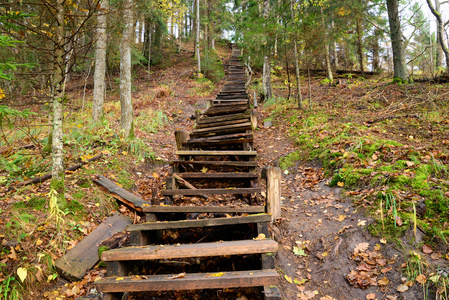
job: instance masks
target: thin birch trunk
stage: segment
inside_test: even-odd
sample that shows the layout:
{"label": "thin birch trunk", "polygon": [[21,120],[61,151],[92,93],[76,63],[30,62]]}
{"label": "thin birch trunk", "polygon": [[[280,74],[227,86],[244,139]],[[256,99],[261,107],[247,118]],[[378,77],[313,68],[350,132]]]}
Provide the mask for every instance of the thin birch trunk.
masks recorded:
{"label": "thin birch trunk", "polygon": [[124,24],[125,25],[120,46],[120,91],[121,113],[121,128],[126,138],[131,137],[133,134],[132,129],[133,113],[131,89],[131,45],[133,37],[133,0],[124,0],[124,8],[123,12]]}
{"label": "thin birch trunk", "polygon": [[93,108],[92,110],[94,123],[97,123],[99,119],[103,116],[103,110],[105,94],[105,82],[106,60],[107,38],[107,13],[109,9],[108,0],[101,0],[100,4],[101,10],[97,18],[97,40],[95,52],[95,63],[94,80],[93,103]]}
{"label": "thin birch trunk", "polygon": [[197,9],[196,16],[196,40],[196,47],[197,65],[197,70],[198,77],[199,77],[201,73],[201,69],[200,50],[199,44],[200,30],[200,17],[199,12],[200,12],[199,8],[200,6],[199,4],[200,0],[196,0],[196,11]]}
{"label": "thin birch trunk", "polygon": [[440,7],[440,3],[439,0],[435,0],[435,4],[436,4],[434,8],[433,4],[432,4],[431,0],[427,0],[428,5],[431,11],[437,20],[437,32],[439,44],[441,48],[445,55],[446,61],[446,70],[449,71],[449,51],[448,47],[445,42],[444,35],[444,25],[442,17],[440,12],[435,7]]}
{"label": "thin birch trunk", "polygon": [[[271,98],[272,98],[271,75],[271,70],[270,49],[268,45],[268,36],[265,44],[263,70],[263,89],[264,99],[267,100]],[[270,10],[270,4],[269,0],[264,0],[263,3],[263,16],[265,19],[267,24]]]}
{"label": "thin birch trunk", "polygon": [[329,44],[327,40],[327,36],[325,28],[325,24],[324,17],[323,9],[321,6],[322,29],[323,33],[323,40],[325,52],[325,61],[327,74],[327,78],[331,81],[333,81],[333,76],[330,63],[330,53]]}
{"label": "thin birch trunk", "polygon": [[[296,82],[296,100],[298,104],[298,108],[302,110],[302,97],[300,80],[299,59],[297,45],[297,41],[296,26],[294,26],[294,34],[293,38],[294,48],[295,70]],[[290,0],[291,16],[294,25],[296,25],[294,9],[293,4],[293,0]]]}

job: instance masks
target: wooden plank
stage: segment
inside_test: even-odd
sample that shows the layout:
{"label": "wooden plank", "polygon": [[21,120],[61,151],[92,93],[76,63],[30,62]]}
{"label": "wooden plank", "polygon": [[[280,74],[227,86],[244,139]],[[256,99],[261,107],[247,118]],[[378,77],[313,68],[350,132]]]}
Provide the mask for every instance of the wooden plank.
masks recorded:
{"label": "wooden plank", "polygon": [[225,226],[239,224],[247,224],[264,222],[268,222],[271,220],[271,216],[267,214],[258,214],[256,215],[240,216],[236,217],[218,218],[207,219],[191,220],[174,221],[164,222],[151,222],[136,224],[132,224],[127,227],[127,231],[133,232],[134,231],[148,231],[169,229],[192,228],[202,227]]}
{"label": "wooden plank", "polygon": [[143,209],[144,212],[157,213],[196,213],[194,212],[203,213],[264,213],[267,207],[263,206],[154,206],[150,205],[148,206],[144,206]]}
{"label": "wooden plank", "polygon": [[223,241],[210,243],[183,244],[167,245],[155,245],[131,247],[119,248],[102,252],[101,259],[106,262],[113,261],[124,261],[170,259],[185,258],[215,256],[238,255],[266,253],[278,252],[278,242],[269,239],[261,240],[254,240]]}
{"label": "wooden plank", "polygon": [[162,195],[168,196],[179,195],[184,195],[189,196],[209,194],[232,194],[236,195],[243,194],[249,194],[258,193],[262,190],[259,188],[235,188],[231,189],[223,188],[219,188],[215,189],[178,189],[164,190],[162,191]]}
{"label": "wooden plank", "polygon": [[185,290],[206,289],[230,288],[243,287],[252,287],[277,284],[279,275],[275,270],[251,270],[247,271],[222,272],[221,276],[213,275],[217,273],[199,273],[187,274],[183,277],[174,279],[176,275],[155,275],[142,277],[138,275],[124,278],[116,281],[116,277],[108,277],[94,283],[102,293],[107,293],[128,292],[151,291]]}
{"label": "wooden plank", "polygon": [[257,167],[257,162],[253,161],[185,161],[179,160],[177,161],[172,161],[171,160],[170,165],[176,165],[178,164],[185,165],[192,164],[190,165],[209,166],[218,166],[239,167]]}
{"label": "wooden plank", "polygon": [[188,140],[187,143],[194,142],[212,141],[215,140],[235,139],[238,138],[253,138],[252,134],[250,133],[236,133],[234,134],[224,135],[207,137],[201,138],[197,138]]}
{"label": "wooden plank", "polygon": [[246,98],[247,100],[247,95],[238,94],[236,95],[219,95],[215,98],[218,100],[235,99],[239,99]]}
{"label": "wooden plank", "polygon": [[87,236],[66,253],[66,254],[55,262],[55,267],[60,275],[70,280],[77,281],[81,280],[84,276],[86,272],[90,269],[99,261],[98,250],[100,243],[118,232],[125,230],[128,225],[132,223],[131,219],[116,212],[113,216],[109,217],[97,227]]}
{"label": "wooden plank", "polygon": [[203,151],[192,151],[194,150],[188,151],[182,150],[180,151],[176,151],[175,154],[178,155],[199,156],[211,156],[209,155],[215,156],[213,155],[220,156],[235,155],[242,156],[255,156],[257,155],[257,151],[241,151],[227,150],[221,151],[223,150]]}
{"label": "wooden plank", "polygon": [[201,124],[196,126],[196,129],[206,128],[211,127],[215,127],[223,125],[228,125],[245,123],[249,121],[249,118],[244,118],[246,119],[235,120],[227,121],[223,121],[211,123]]}
{"label": "wooden plank", "polygon": [[196,129],[192,130],[194,134],[203,133],[217,132],[230,130],[231,129],[237,129],[241,128],[242,130],[246,130],[246,128],[251,126],[251,122],[247,122],[247,123],[234,124],[221,126],[211,127]]}
{"label": "wooden plank", "polygon": [[272,216],[272,222],[276,219],[281,217],[281,177],[282,179],[281,169],[277,167],[266,167],[266,186],[267,191],[266,195],[267,199],[267,210]]}
{"label": "wooden plank", "polygon": [[234,172],[216,173],[212,173],[192,172],[186,172],[182,173],[179,173],[180,176],[187,179],[254,179],[259,178],[259,175],[256,173],[241,172],[239,173]]}
{"label": "wooden plank", "polygon": [[223,115],[239,113],[245,112],[249,108],[246,106],[242,106],[244,107],[230,107],[227,109],[222,108],[220,109],[209,109],[203,113],[205,114],[203,115],[210,116]]}
{"label": "wooden plank", "polygon": [[[173,174],[173,178],[175,178],[178,182],[182,184],[186,187],[190,189],[197,190],[197,188],[183,178],[178,175],[179,174],[175,174],[177,173]],[[208,196],[204,195],[200,195],[202,198],[206,199],[210,198]]]}
{"label": "wooden plank", "polygon": [[242,133],[246,133],[252,129],[251,123],[248,123],[251,125],[247,125],[233,128],[226,129],[216,130],[209,132],[208,131],[204,132],[198,132],[194,131],[190,134],[190,138],[192,139],[199,138],[215,137],[225,136],[231,134]]}
{"label": "wooden plank", "polygon": [[214,100],[213,99],[212,104],[215,107],[220,107],[232,105],[236,104],[237,105],[248,105],[249,101],[250,100],[238,101],[227,101],[225,102]]}
{"label": "wooden plank", "polygon": [[253,139],[252,137],[250,138],[231,139],[219,140],[203,141],[197,142],[193,141],[193,142],[188,141],[186,144],[192,147],[208,147],[225,146],[229,146],[247,143],[253,143]]}
{"label": "wooden plank", "polygon": [[119,186],[112,181],[102,175],[98,175],[98,179],[93,179],[94,183],[105,188],[108,192],[112,194],[113,197],[130,206],[138,211],[142,211],[142,206],[149,203]]}
{"label": "wooden plank", "polygon": [[238,120],[244,118],[250,118],[250,111],[248,110],[247,112],[234,114],[230,115],[226,115],[220,116],[211,117],[205,116],[201,117],[201,119],[197,121],[197,124],[202,124],[214,122],[223,121],[234,120]]}

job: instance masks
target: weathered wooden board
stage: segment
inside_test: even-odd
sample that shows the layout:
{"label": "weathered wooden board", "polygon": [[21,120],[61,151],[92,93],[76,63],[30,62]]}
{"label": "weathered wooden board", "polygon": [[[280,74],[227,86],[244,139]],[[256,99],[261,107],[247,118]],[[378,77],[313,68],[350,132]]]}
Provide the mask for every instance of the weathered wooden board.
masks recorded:
{"label": "weathered wooden board", "polygon": [[206,128],[213,127],[228,125],[236,124],[240,124],[245,123],[249,121],[249,118],[245,118],[245,119],[236,120],[226,121],[211,123],[201,124],[196,126],[196,129]]}
{"label": "weathered wooden board", "polygon": [[164,190],[162,191],[162,195],[170,196],[175,195],[184,195],[188,196],[208,194],[235,194],[233,195],[249,194],[258,193],[262,190],[259,188],[235,188],[231,189],[221,188],[222,189],[219,188],[215,189],[178,189]]}
{"label": "weathered wooden board", "polygon": [[236,134],[222,135],[218,136],[214,136],[202,138],[197,138],[188,140],[187,143],[192,142],[201,142],[205,141],[222,140],[230,139],[247,138],[253,138],[251,133],[238,133]]}
{"label": "weathered wooden board", "polygon": [[235,172],[215,173],[190,172],[186,172],[184,173],[178,173],[179,176],[186,179],[255,179],[259,177],[260,176],[256,173],[249,173],[243,172],[239,173]]}
{"label": "weathered wooden board", "polygon": [[200,150],[202,151],[186,150],[182,150],[180,151],[176,151],[175,153],[176,155],[199,156],[227,156],[231,155],[244,156],[255,156],[257,155],[257,151],[245,151],[225,150],[216,150],[206,151]]}
{"label": "weathered wooden board", "polygon": [[245,138],[229,139],[219,140],[199,141],[189,141],[185,144],[192,147],[205,147],[226,146],[230,146],[242,144],[246,143],[250,143],[254,142],[252,137],[250,138]]}
{"label": "weathered wooden board", "polygon": [[101,242],[118,232],[125,230],[128,225],[132,223],[131,219],[116,212],[113,216],[109,217],[104,221],[87,236],[66,253],[66,254],[55,262],[55,267],[60,275],[70,280],[77,281],[82,279],[87,271],[90,269],[99,261],[98,248]]}
{"label": "weathered wooden board", "polygon": [[214,256],[239,255],[265,253],[272,253],[278,251],[278,243],[270,239],[260,240],[251,240],[224,241],[208,243],[183,244],[165,245],[157,245],[143,246],[120,248],[106,251],[102,253],[101,258],[105,262],[112,261],[147,260],[168,259]]}
{"label": "weathered wooden board", "polygon": [[95,283],[101,292],[106,293],[149,291],[187,290],[202,289],[207,289],[228,288],[261,286],[278,284],[279,274],[274,270],[252,270],[248,271],[223,272],[220,276],[213,275],[216,273],[201,273],[187,274],[180,278],[176,278],[176,275],[156,275],[143,277],[139,276],[125,277],[121,280],[116,280],[116,277],[109,277]]}
{"label": "weathered wooden board", "polygon": [[106,189],[110,193],[111,193],[113,197],[126,204],[130,206],[134,209],[138,211],[142,211],[142,205],[150,203],[146,201],[133,194],[114,183],[114,182],[103,176],[99,175],[98,179],[94,179],[94,183]]}
{"label": "weathered wooden board", "polygon": [[217,218],[206,219],[190,220],[175,221],[163,222],[151,222],[136,224],[132,224],[127,227],[127,231],[148,231],[157,230],[172,229],[189,228],[206,227],[223,226],[239,224],[248,224],[264,222],[268,222],[271,220],[271,216],[267,214],[255,214],[257,215],[239,216],[235,217]]}
{"label": "weathered wooden board", "polygon": [[262,213],[266,212],[266,206],[144,206],[143,211],[150,213],[196,213],[194,212],[203,213]]}
{"label": "weathered wooden board", "polygon": [[190,165],[209,166],[218,166],[239,167],[257,167],[257,162],[253,161],[186,161],[178,160],[176,161],[171,161],[170,164],[172,165],[176,165],[178,164],[183,165],[187,165],[192,164]]}

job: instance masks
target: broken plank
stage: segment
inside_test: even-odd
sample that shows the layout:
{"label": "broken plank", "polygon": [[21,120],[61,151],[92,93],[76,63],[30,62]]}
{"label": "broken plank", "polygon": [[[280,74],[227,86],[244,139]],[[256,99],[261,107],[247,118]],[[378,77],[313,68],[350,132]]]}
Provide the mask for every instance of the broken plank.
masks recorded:
{"label": "broken plank", "polygon": [[[182,184],[186,187],[190,189],[196,190],[197,188],[183,178],[179,176],[179,175],[175,173],[173,176],[178,182]],[[204,195],[200,195],[202,198],[206,199],[210,198],[208,196]]]}
{"label": "broken plank", "polygon": [[151,222],[136,224],[132,224],[127,227],[127,231],[145,231],[162,230],[169,229],[192,228],[202,227],[225,226],[239,224],[247,224],[263,222],[268,222],[271,220],[271,216],[267,214],[255,214],[257,215],[240,216],[236,217],[216,218],[207,219],[191,220],[174,221],[164,222]]}
{"label": "broken plank", "polygon": [[117,213],[110,217],[109,217],[97,227],[87,236],[66,253],[66,254],[55,262],[55,268],[61,276],[73,281],[78,281],[83,278],[87,270],[91,269],[99,260],[98,249],[101,242],[118,232],[125,230],[128,225],[132,223],[132,219]]}
{"label": "broken plank", "polygon": [[154,206],[150,205],[148,206],[144,206],[143,211],[147,213],[196,213],[194,212],[203,213],[265,213],[266,209],[265,205],[257,206],[258,205],[248,206],[164,206]]}
{"label": "broken plank", "polygon": [[162,195],[170,196],[177,195],[181,195],[190,196],[208,194],[221,194],[219,195],[228,194],[240,195],[243,194],[252,194],[260,192],[262,190],[259,188],[219,188],[215,189],[195,189],[197,190],[189,189],[178,189],[164,190],[162,191]]}
{"label": "broken plank", "polygon": [[176,275],[157,275],[141,277],[137,275],[129,277],[123,277],[119,280],[115,277],[108,277],[96,282],[95,285],[104,293],[130,292],[147,291],[189,290],[200,289],[247,287],[271,285],[277,284],[279,275],[275,270],[252,270],[248,271],[221,272],[219,276],[213,275],[217,273],[196,273],[186,274],[180,278],[176,278]]}
{"label": "broken plank", "polygon": [[150,203],[146,201],[133,194],[119,186],[115,183],[104,176],[98,175],[98,179],[93,179],[94,183],[106,189],[110,193],[111,193],[113,197],[126,204],[138,211],[142,211],[142,205]]}

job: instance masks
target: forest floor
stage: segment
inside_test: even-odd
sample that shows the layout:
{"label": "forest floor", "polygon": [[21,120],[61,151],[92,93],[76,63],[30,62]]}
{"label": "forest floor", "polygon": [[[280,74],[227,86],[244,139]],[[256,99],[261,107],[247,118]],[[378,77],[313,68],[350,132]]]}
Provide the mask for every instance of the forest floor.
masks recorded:
{"label": "forest floor", "polygon": [[[449,84],[416,83],[411,85],[390,85],[388,78],[361,79],[350,76],[346,84],[331,86],[322,81],[323,77],[313,76],[311,82],[312,110],[306,98],[303,103],[308,109],[298,110],[293,99],[287,100],[286,71],[278,67],[273,75],[274,92],[277,97],[256,108],[259,124],[255,132],[255,147],[258,152],[259,166],[280,166],[282,170],[282,217],[270,227],[273,238],[280,243],[280,250],[276,257],[276,267],[280,275],[280,292],[285,299],[447,299],[449,211],[449,150]],[[82,100],[87,85],[85,99],[91,99],[92,86],[82,78],[74,79],[68,86],[70,102],[66,116],[66,162],[69,166],[103,152],[103,157],[66,176],[68,207],[62,229],[58,228],[49,215],[47,202],[48,182],[20,187],[14,185],[31,177],[42,175],[48,168],[49,158],[41,155],[42,146],[30,149],[13,150],[35,141],[29,136],[35,136],[44,146],[48,128],[19,131],[22,137],[17,132],[5,131],[12,144],[1,147],[2,155],[12,162],[22,159],[24,165],[16,163],[17,168],[1,171],[0,201],[1,257],[0,289],[2,295],[22,295],[23,299],[69,299],[92,292],[92,282],[105,274],[104,268],[96,266],[79,282],[70,283],[59,277],[51,267],[53,262],[85,236],[115,210],[131,216],[137,221],[143,218],[102,192],[92,181],[98,175],[107,176],[146,200],[157,202],[170,168],[166,162],[175,158],[174,130],[191,130],[194,124],[190,117],[220,91],[223,82],[216,84],[195,80],[193,74],[195,63],[189,53],[170,54],[165,67],[154,68],[149,84],[143,69],[136,72],[133,84],[136,142],[128,143],[118,135],[120,112],[117,82],[111,82],[105,107],[106,117],[101,129],[90,124],[90,103]],[[43,115],[20,121],[27,125],[46,122],[47,105],[34,105],[30,109]],[[27,270],[23,284],[18,284],[17,274],[19,270]],[[260,91],[260,80],[256,77],[251,89]],[[178,299],[201,299],[182,293]],[[223,60],[229,54],[224,47],[219,53]],[[308,95],[308,87],[303,86],[303,95]],[[271,121],[272,126],[264,127],[264,121]]]}

